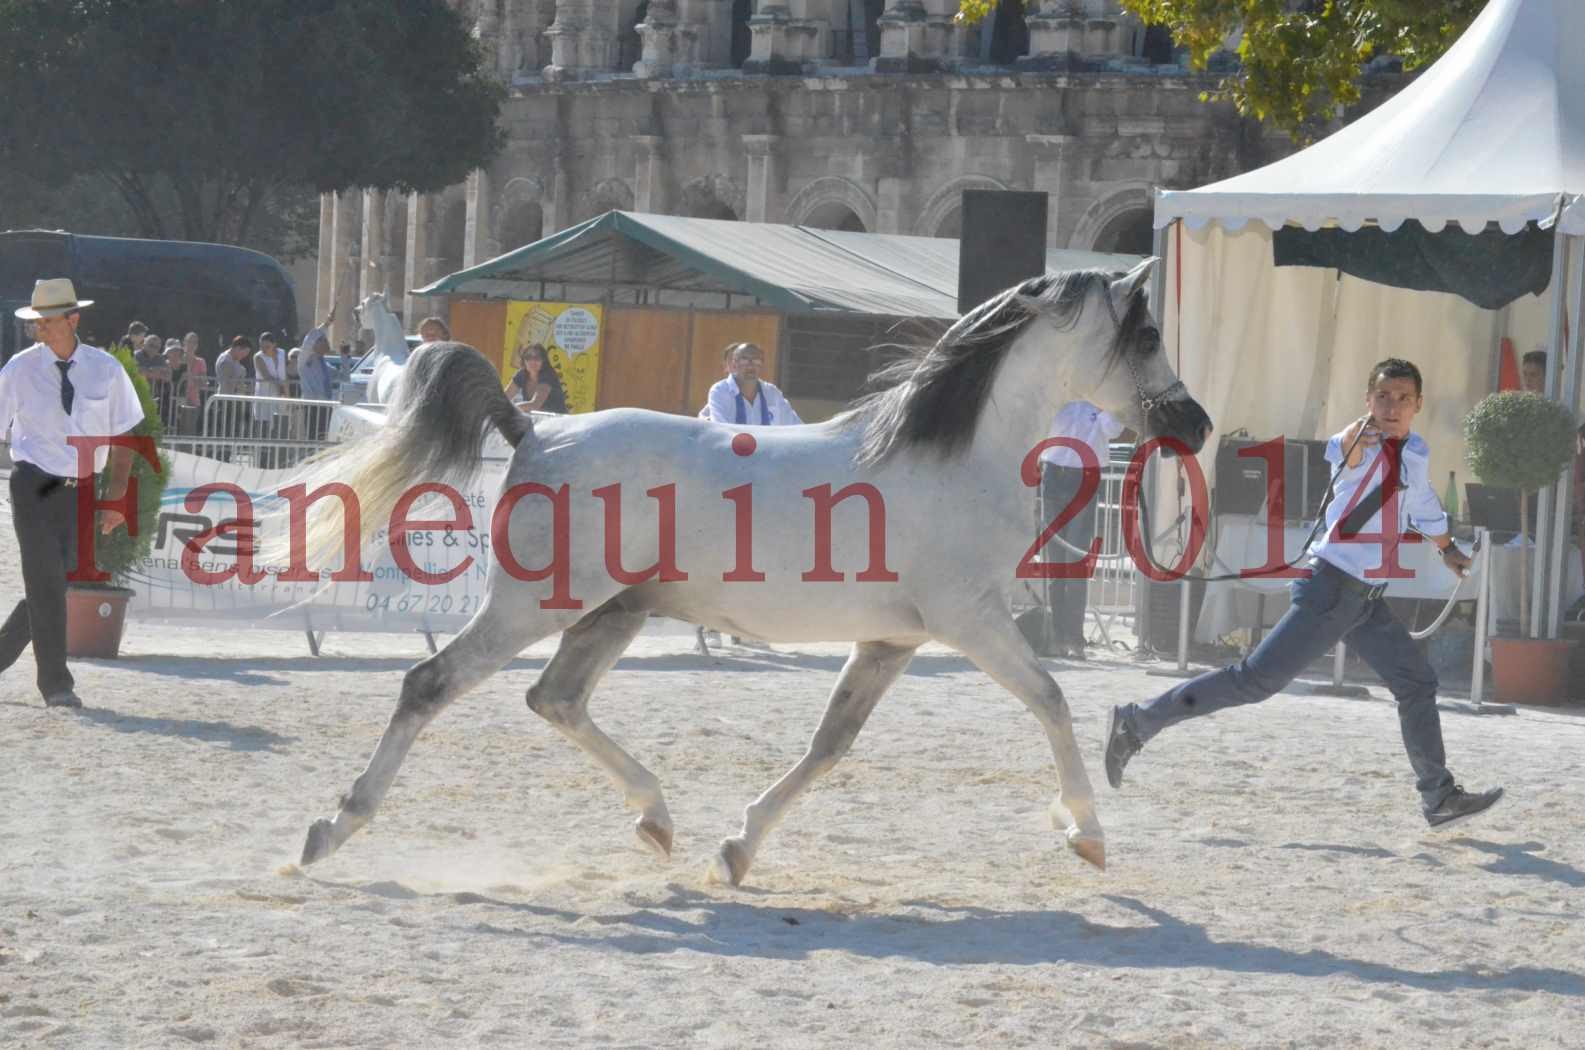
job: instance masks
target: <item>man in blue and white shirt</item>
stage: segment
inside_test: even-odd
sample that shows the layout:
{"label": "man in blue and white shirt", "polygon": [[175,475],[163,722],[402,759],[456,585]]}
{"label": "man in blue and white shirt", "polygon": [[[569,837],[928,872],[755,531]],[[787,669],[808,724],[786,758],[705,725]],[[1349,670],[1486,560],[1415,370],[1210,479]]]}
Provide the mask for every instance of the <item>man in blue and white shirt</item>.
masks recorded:
{"label": "man in blue and white shirt", "polygon": [[802,421],[789,402],[774,385],[758,378],[765,361],[763,351],[754,343],[740,342],[729,347],[729,375],[711,387],[705,412],[701,412],[701,417],[720,423],[739,425],[800,425]]}
{"label": "man in blue and white shirt", "polygon": [[[1410,526],[1439,547],[1445,564],[1461,577],[1471,562],[1448,536],[1448,519],[1429,481],[1427,443],[1409,428],[1423,404],[1421,373],[1411,362],[1390,358],[1372,368],[1365,398],[1367,414],[1330,440],[1326,456],[1333,465],[1334,497],[1327,510],[1325,538],[1312,549],[1307,574],[1292,583],[1292,606],[1259,646],[1239,663],[1186,681],[1144,704],[1119,706],[1112,711],[1105,757],[1108,781],[1119,788],[1125,764],[1152,738],[1171,725],[1236,706],[1259,702],[1282,690],[1302,669],[1343,640],[1384,679],[1397,701],[1402,736],[1428,824],[1442,826],[1486,810],[1502,796],[1501,787],[1474,794],[1459,787],[1448,770],[1436,702],[1437,679],[1431,666],[1381,598],[1386,587],[1384,566],[1393,565],[1403,529]],[[1387,509],[1398,515],[1393,527],[1382,528]]]}

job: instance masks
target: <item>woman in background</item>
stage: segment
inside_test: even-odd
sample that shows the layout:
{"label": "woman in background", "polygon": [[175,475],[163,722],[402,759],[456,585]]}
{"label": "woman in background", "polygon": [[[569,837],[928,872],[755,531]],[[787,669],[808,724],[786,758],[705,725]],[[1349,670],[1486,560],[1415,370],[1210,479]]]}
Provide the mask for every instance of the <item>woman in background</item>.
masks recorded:
{"label": "woman in background", "polygon": [[519,351],[519,370],[513,377],[507,393],[523,412],[540,411],[564,414],[567,410],[564,391],[558,375],[550,364],[544,346],[538,343],[530,343]]}

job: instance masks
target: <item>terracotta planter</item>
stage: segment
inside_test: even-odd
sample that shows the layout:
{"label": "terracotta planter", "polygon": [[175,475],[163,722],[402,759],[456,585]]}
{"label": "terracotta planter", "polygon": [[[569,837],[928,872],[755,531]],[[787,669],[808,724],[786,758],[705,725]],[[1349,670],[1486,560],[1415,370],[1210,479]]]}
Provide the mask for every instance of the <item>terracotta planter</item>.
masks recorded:
{"label": "terracotta planter", "polygon": [[1492,638],[1493,685],[1499,699],[1506,702],[1551,706],[1561,705],[1565,701],[1568,670],[1575,641],[1566,639]]}
{"label": "terracotta planter", "polygon": [[118,656],[124,626],[126,605],[135,592],[125,588],[97,588],[69,586],[67,590],[67,653],[68,657],[113,659]]}

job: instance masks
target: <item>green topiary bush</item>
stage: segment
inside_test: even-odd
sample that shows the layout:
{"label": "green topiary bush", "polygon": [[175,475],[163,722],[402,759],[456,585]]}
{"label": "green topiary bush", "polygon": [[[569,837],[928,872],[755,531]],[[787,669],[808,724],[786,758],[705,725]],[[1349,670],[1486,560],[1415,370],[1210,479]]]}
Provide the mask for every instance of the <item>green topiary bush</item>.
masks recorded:
{"label": "green topiary bush", "polygon": [[[1530,492],[1554,484],[1575,453],[1577,420],[1561,404],[1525,392],[1503,392],[1490,395],[1477,404],[1465,421],[1468,466],[1484,484]],[[1520,609],[1520,636],[1530,635],[1529,596],[1530,561],[1529,544],[1521,546]],[[1529,533],[1527,500],[1520,498],[1521,531]]]}
{"label": "green topiary bush", "polygon": [[[93,587],[125,586],[129,570],[149,554],[157,526],[158,516],[170,466],[166,456],[160,452],[160,468],[158,472],[140,455],[133,452],[129,488],[135,481],[138,500],[137,517],[138,535],[134,538],[124,524],[107,535],[95,533],[94,560],[99,569],[110,574],[112,578],[108,583],[78,585]],[[149,384],[138,368],[131,351],[125,345],[112,345],[106,350],[119,361],[134,385],[144,414],[144,420],[131,432],[135,436],[150,436],[158,449],[163,440],[163,424]],[[100,475],[98,486],[99,499],[106,498],[110,472],[107,468]]]}
{"label": "green topiary bush", "polygon": [[1483,484],[1531,492],[1553,484],[1574,455],[1577,422],[1569,411],[1559,403],[1522,392],[1503,392],[1490,395],[1477,404],[1464,423],[1468,465]]}

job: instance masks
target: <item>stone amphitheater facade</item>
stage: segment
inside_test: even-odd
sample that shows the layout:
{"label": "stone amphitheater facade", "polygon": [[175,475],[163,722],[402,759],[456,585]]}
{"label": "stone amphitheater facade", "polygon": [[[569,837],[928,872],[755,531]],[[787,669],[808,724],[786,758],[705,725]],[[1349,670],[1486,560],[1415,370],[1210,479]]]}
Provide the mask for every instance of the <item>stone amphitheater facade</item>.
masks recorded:
{"label": "stone amphitheater facade", "polygon": [[1190,73],[1177,62],[1170,40],[1120,14],[1113,0],[1036,0],[1028,10],[1007,2],[981,27],[959,25],[944,0],[455,0],[510,94],[502,112],[508,145],[490,167],[439,193],[406,195],[361,190],[322,199],[316,313],[378,290],[401,305],[408,324],[445,308],[409,290],[613,209],[931,236],[958,235],[960,191],[972,188],[1035,190],[1050,194],[1048,238],[1052,247],[1148,252],[1152,189],[1195,186],[1266,163],[1292,147],[1221,107],[1200,100],[1216,76]]}

